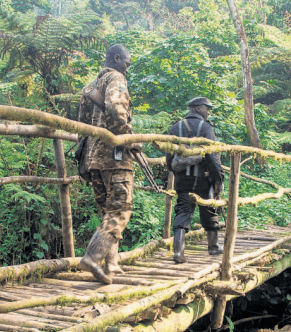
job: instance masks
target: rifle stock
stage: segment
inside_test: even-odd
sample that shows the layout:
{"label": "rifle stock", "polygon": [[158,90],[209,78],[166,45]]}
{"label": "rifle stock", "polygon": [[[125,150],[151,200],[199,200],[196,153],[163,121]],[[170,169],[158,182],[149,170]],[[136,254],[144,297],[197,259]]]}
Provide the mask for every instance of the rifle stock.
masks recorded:
{"label": "rifle stock", "polygon": [[146,159],[143,154],[132,150],[131,152],[133,155],[137,163],[138,163],[147,179],[152,187],[154,188],[157,193],[160,193],[160,191],[157,185],[154,180],[153,174],[150,168]]}

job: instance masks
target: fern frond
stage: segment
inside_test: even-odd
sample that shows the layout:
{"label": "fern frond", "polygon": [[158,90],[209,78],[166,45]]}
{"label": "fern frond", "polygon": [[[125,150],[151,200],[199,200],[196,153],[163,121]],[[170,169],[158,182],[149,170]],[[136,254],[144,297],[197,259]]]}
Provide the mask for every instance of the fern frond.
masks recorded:
{"label": "fern frond", "polygon": [[23,200],[29,203],[32,201],[40,202],[41,203],[45,203],[46,201],[46,199],[45,198],[33,193],[28,192],[22,189],[20,185],[13,184],[9,184],[5,186],[3,190],[11,199],[12,200],[19,201]]}
{"label": "fern frond", "polygon": [[82,23],[87,23],[94,20],[100,20],[100,16],[95,12],[91,10],[88,10],[88,11],[70,15],[65,18],[62,19],[62,21],[68,21],[72,23],[78,22],[79,24]]}

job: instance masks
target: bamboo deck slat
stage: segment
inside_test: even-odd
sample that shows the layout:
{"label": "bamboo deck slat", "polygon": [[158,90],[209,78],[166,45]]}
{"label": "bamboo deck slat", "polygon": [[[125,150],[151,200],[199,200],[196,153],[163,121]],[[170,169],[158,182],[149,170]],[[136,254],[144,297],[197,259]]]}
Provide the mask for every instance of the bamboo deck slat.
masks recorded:
{"label": "bamboo deck slat", "polygon": [[[43,330],[66,331],[85,331],[86,324],[93,324],[92,331],[102,331],[102,317],[107,317],[108,325],[123,321],[124,326],[128,328],[137,324],[144,319],[160,319],[166,315],[173,316],[172,309],[176,304],[183,305],[188,305],[196,298],[195,293],[188,293],[183,297],[189,290],[218,278],[221,264],[221,256],[209,256],[205,239],[196,244],[189,236],[185,252],[188,262],[184,264],[177,265],[172,260],[172,253],[165,248],[159,248],[147,257],[137,258],[131,262],[125,261],[122,266],[125,271],[125,275],[118,274],[113,277],[113,284],[105,285],[97,281],[90,273],[81,271],[69,272],[67,268],[54,274],[48,274],[39,281],[31,280],[24,280],[23,284],[9,283],[0,287],[0,331],[39,331]],[[238,286],[242,280],[261,270],[268,271],[262,264],[268,261],[268,255],[263,249],[275,242],[286,237],[291,229],[272,226],[265,230],[246,230],[238,233],[233,257],[235,274],[243,273],[237,282]],[[221,284],[208,284],[203,288],[209,291],[227,291],[240,294],[240,287],[235,290]],[[280,258],[288,254],[290,246],[283,243],[280,247]],[[247,252],[260,252],[260,257],[245,258]],[[34,305],[38,299],[44,301],[52,301],[44,305]],[[223,238],[222,230],[218,235],[221,242]],[[72,301],[66,301],[65,296],[71,297]],[[13,309],[5,311],[5,307]],[[33,300],[32,306],[28,303]]]}

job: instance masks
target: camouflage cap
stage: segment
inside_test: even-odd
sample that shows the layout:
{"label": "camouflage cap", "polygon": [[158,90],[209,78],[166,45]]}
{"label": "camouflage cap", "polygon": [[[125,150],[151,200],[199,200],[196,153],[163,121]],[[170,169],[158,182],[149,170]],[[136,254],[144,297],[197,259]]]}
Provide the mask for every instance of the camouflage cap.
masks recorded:
{"label": "camouflage cap", "polygon": [[213,108],[214,106],[210,103],[206,97],[195,97],[194,99],[190,100],[187,106],[191,108],[192,107],[203,105],[205,105],[209,107],[209,108]]}

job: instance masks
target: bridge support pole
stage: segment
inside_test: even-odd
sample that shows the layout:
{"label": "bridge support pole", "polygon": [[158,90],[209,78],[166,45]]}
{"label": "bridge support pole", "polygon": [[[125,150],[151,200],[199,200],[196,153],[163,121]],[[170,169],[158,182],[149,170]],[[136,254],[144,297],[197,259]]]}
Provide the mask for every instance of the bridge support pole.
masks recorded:
{"label": "bridge support pole", "polygon": [[[59,192],[61,209],[62,227],[62,232],[64,252],[64,257],[75,257],[74,250],[73,232],[72,221],[72,216],[70,200],[69,188],[69,184],[60,184],[59,187]],[[62,140],[60,139],[54,139],[53,143],[55,155],[56,166],[57,174],[58,178],[65,178],[66,176],[65,158]]]}
{"label": "bridge support pole", "polygon": [[[221,280],[229,281],[232,277],[232,260],[234,251],[238,222],[237,216],[238,206],[239,183],[240,171],[240,166],[241,154],[237,153],[232,155],[230,159],[231,163],[230,164],[229,189],[229,195],[227,215],[226,230],[225,234],[223,255],[222,259],[221,276]],[[226,304],[226,295],[218,295],[216,299],[214,309],[212,321],[211,326],[214,330],[222,327]]]}
{"label": "bridge support pole", "polygon": [[[166,239],[171,237],[171,224],[172,204],[172,197],[168,195],[166,197],[165,220],[164,221],[164,228],[163,239]],[[173,190],[174,184],[174,176],[173,172],[169,172],[167,190]]]}

